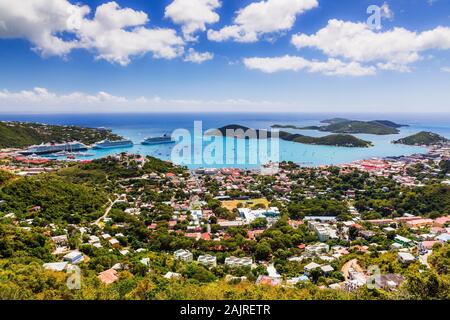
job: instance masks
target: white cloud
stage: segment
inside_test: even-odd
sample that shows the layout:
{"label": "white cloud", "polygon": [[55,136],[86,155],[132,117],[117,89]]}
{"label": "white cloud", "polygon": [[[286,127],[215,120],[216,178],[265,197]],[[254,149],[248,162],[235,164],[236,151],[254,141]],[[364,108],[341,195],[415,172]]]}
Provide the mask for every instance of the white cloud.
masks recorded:
{"label": "white cloud", "polygon": [[428,31],[420,32],[422,33],[413,32],[403,28],[396,28],[386,31],[372,31],[367,24],[342,21],[333,19],[329,21],[327,26],[316,33],[312,35],[299,34],[292,36],[292,43],[299,49],[308,47],[318,49],[330,57],[339,57],[358,62],[374,62],[378,63],[380,68],[385,69],[407,71],[408,65],[421,59],[421,52],[434,49],[441,50],[446,50],[450,49],[450,28],[440,26]]}
{"label": "white cloud", "polygon": [[2,21],[2,28],[0,28],[0,38],[23,38],[27,39],[35,45],[34,49],[45,56],[56,55],[65,55],[80,44],[75,40],[64,40],[56,34],[65,31],[73,32],[74,29],[70,22],[78,21],[90,11],[89,7],[85,6],[73,5],[64,0],[2,0],[0,3],[0,21]]}
{"label": "white cloud", "polygon": [[318,0],[264,0],[266,1],[254,2],[245,7],[237,12],[233,25],[227,26],[217,31],[213,30],[208,30],[208,39],[214,41],[219,41],[233,40],[239,42],[255,42],[263,35],[283,31],[290,30],[293,26],[296,20],[296,16],[306,11],[314,8],[318,6]]}
{"label": "white cloud", "polygon": [[211,60],[215,57],[214,56],[212,53],[208,52],[198,52],[193,49],[194,48],[190,48],[187,53],[184,59],[184,61],[189,62],[200,64],[206,61]]}
{"label": "white cloud", "polygon": [[[170,59],[182,55],[184,41],[171,29],[150,29],[144,26],[150,21],[146,13],[128,8],[122,8],[115,2],[109,2],[98,6],[92,19],[86,17],[90,10],[89,6],[73,5],[67,0],[1,0],[0,5],[0,21],[4,22],[0,32],[0,38],[24,38],[33,43],[35,51],[39,52],[44,56],[63,56],[78,48],[86,49],[94,52],[97,59],[102,59],[123,65],[127,65],[132,57],[148,53],[152,53],[155,58],[163,58]],[[70,40],[64,37],[63,33],[72,35]]]}
{"label": "white cloud", "polygon": [[380,70],[395,71],[402,73],[407,73],[411,72],[411,68],[408,66],[403,64],[399,64],[388,62],[386,63],[377,63],[376,65]]}
{"label": "white cloud", "polygon": [[366,67],[356,62],[351,62],[347,63],[336,59],[329,59],[325,62],[317,61],[311,61],[298,56],[291,56],[287,55],[282,57],[264,58],[248,58],[244,59],[244,64],[247,68],[261,71],[267,73],[273,73],[283,71],[306,71],[310,73],[319,73],[331,76],[363,76],[374,75],[377,70],[373,67]]}
{"label": "white cloud", "polygon": [[162,98],[157,96],[151,97],[143,97],[133,98],[118,96],[102,91],[95,94],[90,94],[82,92],[74,92],[66,94],[59,94],[52,92],[45,88],[38,87],[31,90],[26,90],[14,92],[6,90],[0,90],[0,111],[16,113],[20,112],[29,113],[58,113],[75,112],[84,113],[103,112],[107,113],[122,112],[156,112],[202,111],[221,110],[226,107],[233,108],[237,111],[246,110],[261,111],[261,108],[266,108],[270,111],[275,106],[287,105],[274,101],[270,101],[262,100],[256,101],[238,98],[219,100],[184,99]]}
{"label": "white cloud", "polygon": [[193,34],[198,31],[206,31],[206,24],[212,24],[217,22],[220,20],[220,16],[214,11],[219,8],[220,8],[221,4],[218,0],[175,0],[165,8],[165,17],[171,19],[174,23],[182,25],[183,35],[187,41],[196,40]]}
{"label": "white cloud", "polygon": [[450,67],[442,67],[441,70],[442,72],[446,72],[450,73]]}

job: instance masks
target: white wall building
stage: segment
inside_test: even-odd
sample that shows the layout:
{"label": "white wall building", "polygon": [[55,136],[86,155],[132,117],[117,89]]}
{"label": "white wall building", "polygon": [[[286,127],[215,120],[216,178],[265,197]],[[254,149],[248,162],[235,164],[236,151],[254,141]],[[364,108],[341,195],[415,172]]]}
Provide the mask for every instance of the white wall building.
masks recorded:
{"label": "white wall building", "polygon": [[189,251],[184,249],[180,249],[174,252],[174,256],[176,260],[181,260],[187,262],[191,262],[193,259],[193,254]]}

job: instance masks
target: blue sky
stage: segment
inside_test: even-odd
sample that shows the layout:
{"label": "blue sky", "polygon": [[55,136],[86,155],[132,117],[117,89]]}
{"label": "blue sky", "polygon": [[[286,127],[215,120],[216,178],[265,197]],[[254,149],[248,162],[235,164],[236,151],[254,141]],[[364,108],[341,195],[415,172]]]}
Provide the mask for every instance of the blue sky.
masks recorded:
{"label": "blue sky", "polygon": [[[0,112],[34,112],[224,111],[373,112],[449,112],[450,94],[450,0],[393,0],[389,1],[363,0],[267,0],[263,1],[237,0],[135,0],[119,1],[25,0],[0,0]],[[380,8],[381,24],[377,30],[367,23],[367,8],[373,4]]]}

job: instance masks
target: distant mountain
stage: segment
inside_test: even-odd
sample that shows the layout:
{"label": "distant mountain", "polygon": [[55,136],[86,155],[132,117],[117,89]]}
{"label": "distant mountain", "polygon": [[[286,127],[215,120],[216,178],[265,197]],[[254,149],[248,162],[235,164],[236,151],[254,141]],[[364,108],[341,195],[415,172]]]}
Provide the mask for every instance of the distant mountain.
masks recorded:
{"label": "distant mountain", "polygon": [[278,128],[293,129],[301,129],[299,130],[303,129],[303,127],[299,127],[294,125],[287,125],[275,124],[270,127],[274,128]]}
{"label": "distant mountain", "polygon": [[328,119],[320,121],[322,122],[320,123],[333,124],[345,122],[347,122],[351,121],[351,120],[344,118],[337,118],[339,117],[336,118]]}
{"label": "distant mountain", "polygon": [[104,129],[86,128],[74,126],[66,126],[50,125],[25,122],[0,122],[0,148],[21,148],[35,144],[54,142],[58,143],[63,142],[67,142],[76,140],[86,144],[91,144],[105,139],[116,140],[121,139],[121,137],[114,134],[109,130]]}
{"label": "distant mountain", "polygon": [[435,133],[422,131],[413,135],[393,141],[393,143],[399,144],[412,145],[425,145],[427,146],[449,142],[450,140],[446,138]]}
{"label": "distant mountain", "polygon": [[375,120],[370,122],[374,123],[378,123],[389,127],[396,128],[407,127],[410,125],[398,124],[397,123],[387,120]]}
{"label": "distant mountain", "polygon": [[271,127],[274,128],[285,128],[301,130],[316,130],[326,132],[330,132],[338,134],[365,134],[386,135],[399,133],[398,128],[406,126],[407,125],[398,124],[394,122],[387,120],[361,121],[345,119],[346,118],[334,118],[321,121],[321,122],[327,124],[322,126],[312,126],[300,127],[292,125],[284,125],[276,124]]}
{"label": "distant mountain", "polygon": [[[373,146],[371,142],[360,139],[350,135],[338,134],[330,135],[322,137],[312,137],[298,134],[294,134],[280,130],[279,136],[282,140],[315,145],[337,146],[344,147],[368,147]],[[213,132],[209,132],[209,135],[219,135],[219,133],[224,136],[239,138],[247,138],[244,133],[250,128],[247,127],[233,124],[222,127]],[[271,137],[271,131],[255,129],[255,134],[258,139],[269,138]],[[239,134],[227,134],[227,130],[243,130]]]}
{"label": "distant mountain", "polygon": [[371,121],[367,122],[363,121],[353,121],[351,120],[345,121],[334,121],[330,124],[326,126],[320,127],[320,131],[330,132],[335,133],[360,134],[367,134],[384,135],[395,134],[399,133],[399,129],[375,121]]}
{"label": "distant mountain", "polygon": [[[245,126],[234,124],[230,124],[217,129],[214,131],[206,132],[206,135],[219,135],[218,133],[223,136],[239,138],[239,139],[248,138],[250,137],[244,135],[250,128]],[[272,136],[271,135],[270,131],[266,130],[258,129],[251,129],[255,131],[253,132],[256,136],[255,138],[261,139],[265,138],[269,138]],[[228,134],[227,130],[231,130],[232,134],[233,135]]]}

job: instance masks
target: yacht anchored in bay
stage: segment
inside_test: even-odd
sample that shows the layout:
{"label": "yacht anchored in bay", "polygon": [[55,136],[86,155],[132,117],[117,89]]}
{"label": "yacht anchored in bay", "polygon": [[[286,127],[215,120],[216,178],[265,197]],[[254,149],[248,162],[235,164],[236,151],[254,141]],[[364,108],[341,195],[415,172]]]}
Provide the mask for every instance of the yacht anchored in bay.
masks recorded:
{"label": "yacht anchored in bay", "polygon": [[155,137],[151,137],[146,139],[141,143],[144,145],[153,145],[166,144],[175,143],[175,142],[169,134],[164,134],[163,136]]}
{"label": "yacht anchored in bay", "polygon": [[132,141],[130,140],[118,140],[116,141],[104,140],[97,143],[92,146],[93,149],[103,149],[122,148],[126,148],[131,147],[134,145]]}

